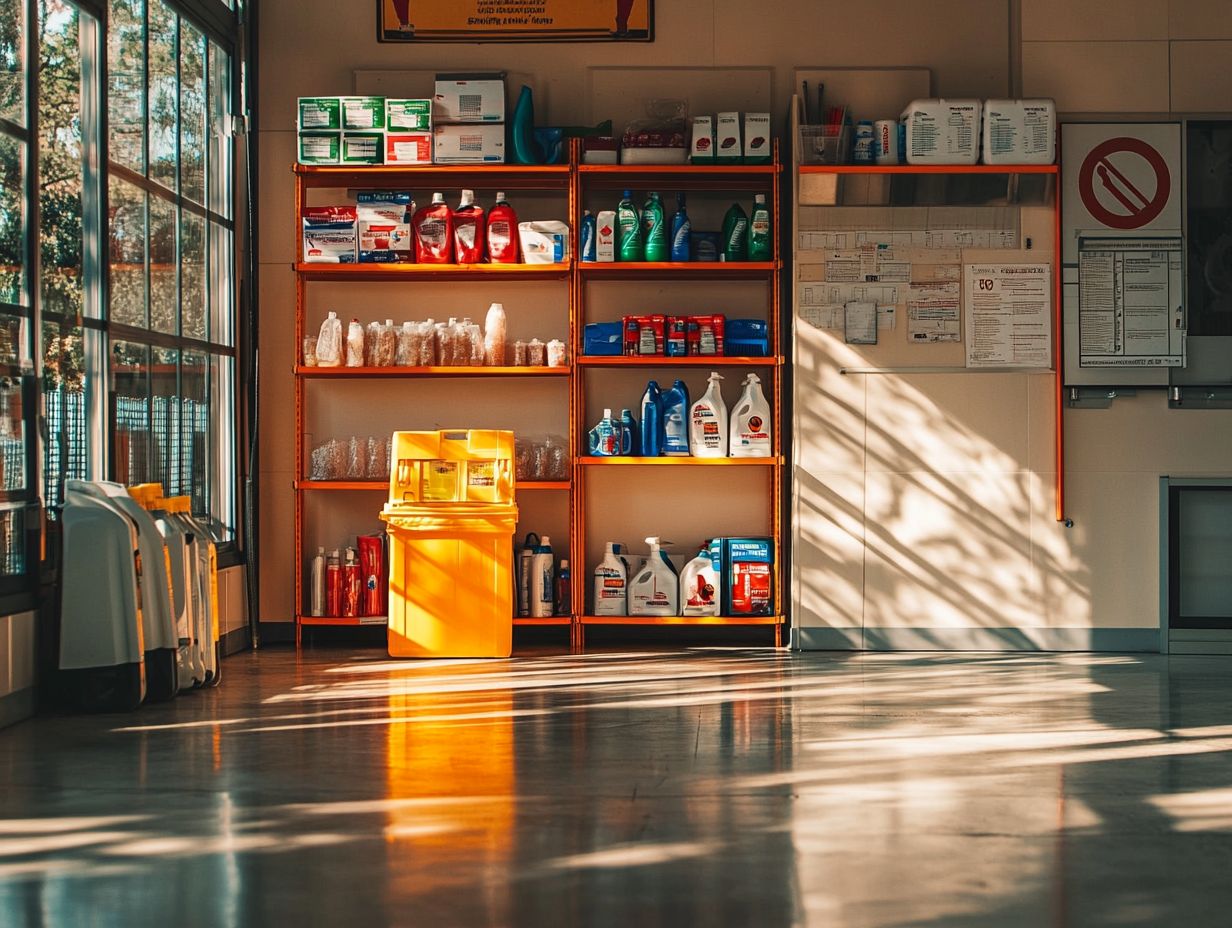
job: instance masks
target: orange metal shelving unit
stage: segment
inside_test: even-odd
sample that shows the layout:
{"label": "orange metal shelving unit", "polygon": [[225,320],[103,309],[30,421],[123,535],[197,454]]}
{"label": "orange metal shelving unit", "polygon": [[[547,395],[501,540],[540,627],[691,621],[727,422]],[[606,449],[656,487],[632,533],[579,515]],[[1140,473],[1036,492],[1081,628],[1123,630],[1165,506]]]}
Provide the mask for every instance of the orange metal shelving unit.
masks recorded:
{"label": "orange metal shelving unit", "polygon": [[[305,425],[308,412],[307,382],[441,378],[564,378],[571,381],[574,373],[572,362],[563,367],[306,367],[295,364],[296,459],[299,476],[294,483],[296,499],[294,523],[296,643],[301,644],[303,627],[355,627],[385,624],[385,617],[315,617],[305,614],[305,535],[307,497],[322,493],[361,494],[354,505],[372,507],[372,497],[388,490],[388,481],[314,481],[305,479]],[[294,254],[300,255],[299,219],[310,190],[472,188],[488,192],[499,190],[540,192],[567,200],[566,215],[575,215],[576,150],[569,164],[551,166],[485,165],[480,166],[354,167],[294,166],[295,186]],[[477,284],[488,281],[560,281],[568,285],[568,344],[575,342],[575,274],[572,262],[552,265],[450,265],[380,264],[330,265],[294,262],[296,285],[295,353],[298,358],[305,330],[305,307],[309,285],[318,282],[384,282],[389,285],[413,286],[417,283],[453,281]],[[576,624],[573,615],[544,618],[513,617],[514,625],[572,628]],[[573,481],[522,482],[517,491],[573,493]],[[573,408],[568,414],[570,447],[576,445]],[[575,394],[571,384],[567,392],[571,404]]]}
{"label": "orange metal shelving unit", "polygon": [[[786,619],[781,570],[784,548],[782,502],[784,459],[782,453],[784,358],[780,355],[782,324],[781,289],[782,260],[778,218],[782,208],[780,159],[776,142],[773,162],[765,165],[578,165],[573,222],[578,224],[587,193],[609,194],[624,189],[727,193],[742,197],[764,192],[772,208],[775,228],[773,259],[765,262],[712,263],[632,262],[598,263],[578,262],[575,266],[575,333],[571,352],[575,367],[573,408],[579,416],[586,416],[586,373],[601,369],[695,370],[699,368],[743,368],[768,370],[765,384],[772,409],[775,454],[767,458],[615,457],[586,457],[581,442],[587,423],[575,422],[574,468],[573,599],[578,614],[574,627],[574,649],[583,650],[587,626],[772,627],[776,646],[781,646]],[[587,476],[603,469],[631,476],[644,467],[706,468],[721,484],[726,469],[763,468],[766,473],[766,502],[770,532],[777,546],[773,580],[775,603],[773,616],[697,617],[598,616],[586,613],[590,571],[595,566],[586,560],[586,539],[594,521],[586,511]],[[765,281],[767,316],[772,357],[657,357],[583,356],[581,334],[587,320],[587,289],[612,281],[668,282],[673,281]]]}

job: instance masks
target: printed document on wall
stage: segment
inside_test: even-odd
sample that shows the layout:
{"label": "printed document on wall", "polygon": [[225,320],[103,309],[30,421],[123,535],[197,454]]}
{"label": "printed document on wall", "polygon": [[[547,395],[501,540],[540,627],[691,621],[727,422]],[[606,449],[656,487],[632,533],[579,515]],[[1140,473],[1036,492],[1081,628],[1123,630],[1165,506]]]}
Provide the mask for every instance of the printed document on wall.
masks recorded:
{"label": "printed document on wall", "polygon": [[934,342],[960,342],[960,285],[958,280],[913,281],[907,292],[906,305],[908,325],[908,341],[915,344]]}
{"label": "printed document on wall", "polygon": [[1079,365],[1085,367],[1184,367],[1185,361],[1184,275],[1185,271],[1183,238],[1177,234],[1125,237],[1080,236],[1079,242]]}
{"label": "printed document on wall", "polygon": [[1045,368],[1051,365],[1051,267],[1046,264],[973,264],[965,267],[964,297],[967,367],[1016,367]]}

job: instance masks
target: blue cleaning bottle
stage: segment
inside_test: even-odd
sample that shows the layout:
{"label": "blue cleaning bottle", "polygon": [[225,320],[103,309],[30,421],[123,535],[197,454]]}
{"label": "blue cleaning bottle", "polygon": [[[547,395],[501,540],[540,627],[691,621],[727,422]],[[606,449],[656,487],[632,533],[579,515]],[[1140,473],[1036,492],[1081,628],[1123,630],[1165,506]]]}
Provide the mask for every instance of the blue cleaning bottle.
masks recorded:
{"label": "blue cleaning bottle", "polygon": [[624,407],[621,413],[620,422],[627,448],[622,441],[623,453],[627,455],[638,456],[640,452],[639,430],[637,422],[634,418],[630,409]]}
{"label": "blue cleaning bottle", "polygon": [[662,456],[664,435],[663,426],[663,398],[656,380],[649,381],[641,402],[640,439],[641,456],[654,457]]}
{"label": "blue cleaning bottle", "polygon": [[682,380],[675,380],[673,386],[662,394],[664,435],[663,454],[670,456],[690,456],[688,435],[690,400],[687,386]]}
{"label": "blue cleaning bottle", "polygon": [[623,429],[620,421],[613,418],[610,409],[605,409],[603,417],[596,426],[592,428],[588,434],[588,448],[590,456],[616,456],[629,453],[621,449],[626,442],[623,437]]}
{"label": "blue cleaning bottle", "polygon": [[675,262],[687,262],[691,260],[690,248],[691,228],[691,223],[686,210],[685,193],[676,193],[677,209],[671,220],[671,238],[670,261]]}
{"label": "blue cleaning bottle", "polygon": [[585,209],[580,228],[581,244],[581,262],[597,262],[596,220],[589,210]]}
{"label": "blue cleaning bottle", "polygon": [[530,86],[523,85],[515,106],[511,134],[513,163],[531,165],[543,163],[534,138],[534,117],[533,96]]}

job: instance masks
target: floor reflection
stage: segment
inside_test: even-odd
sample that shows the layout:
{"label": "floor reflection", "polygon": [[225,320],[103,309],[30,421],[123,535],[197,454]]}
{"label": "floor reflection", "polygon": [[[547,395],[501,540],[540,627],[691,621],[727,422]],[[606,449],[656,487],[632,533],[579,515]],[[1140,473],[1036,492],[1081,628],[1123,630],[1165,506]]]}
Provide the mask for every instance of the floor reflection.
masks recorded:
{"label": "floor reflection", "polygon": [[48,717],[0,732],[0,926],[315,925],[872,926],[1131,925],[1206,924],[1232,901],[1227,869],[1232,852],[1232,660],[1103,655],[794,655],[771,651],[701,649],[672,652],[629,651],[491,661],[394,662],[360,654],[265,653],[231,659],[225,686],[126,716]]}

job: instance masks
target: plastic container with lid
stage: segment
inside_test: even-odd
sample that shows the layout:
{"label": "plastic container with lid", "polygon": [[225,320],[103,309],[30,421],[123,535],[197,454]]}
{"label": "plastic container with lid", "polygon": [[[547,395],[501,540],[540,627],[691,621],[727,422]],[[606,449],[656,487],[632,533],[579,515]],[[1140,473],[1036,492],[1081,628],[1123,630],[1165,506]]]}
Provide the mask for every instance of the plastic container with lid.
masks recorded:
{"label": "plastic container with lid", "polygon": [[1017,100],[989,99],[983,104],[982,159],[984,164],[1051,164],[1055,161],[1056,121],[1055,103],[1052,99],[1041,98]]}
{"label": "plastic container with lid", "polygon": [[980,126],[983,107],[981,101],[974,99],[947,100],[941,99],[923,99],[914,101],[907,106],[901,117],[905,125],[905,157],[909,164],[969,165],[978,163],[980,151]]}

